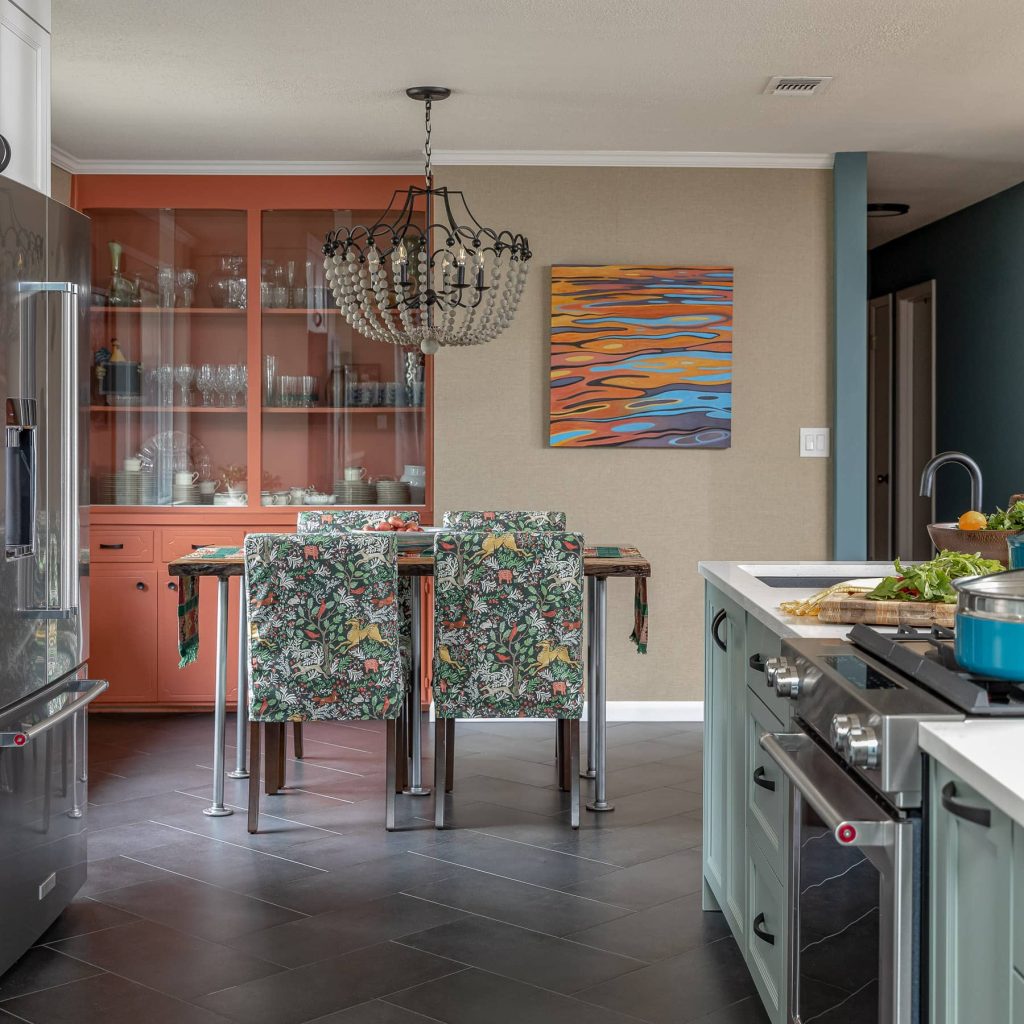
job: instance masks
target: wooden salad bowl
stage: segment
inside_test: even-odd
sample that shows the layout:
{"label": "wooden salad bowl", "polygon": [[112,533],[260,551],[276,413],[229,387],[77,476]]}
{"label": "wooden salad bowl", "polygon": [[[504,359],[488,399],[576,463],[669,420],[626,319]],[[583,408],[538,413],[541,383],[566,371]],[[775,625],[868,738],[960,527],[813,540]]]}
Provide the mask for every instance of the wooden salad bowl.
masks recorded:
{"label": "wooden salad bowl", "polygon": [[947,550],[970,554],[980,554],[983,558],[995,559],[1008,566],[1010,558],[1006,539],[1018,531],[984,530],[961,530],[956,523],[938,523],[928,525],[927,529],[932,543],[938,551]]}

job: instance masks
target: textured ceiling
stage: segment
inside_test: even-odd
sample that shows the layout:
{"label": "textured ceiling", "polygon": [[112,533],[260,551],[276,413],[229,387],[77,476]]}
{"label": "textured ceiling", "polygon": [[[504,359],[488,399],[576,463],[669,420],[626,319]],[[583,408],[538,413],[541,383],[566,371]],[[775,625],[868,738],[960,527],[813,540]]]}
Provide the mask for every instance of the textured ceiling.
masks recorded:
{"label": "textured ceiling", "polygon": [[[1024,6],[1017,0],[465,0],[353,2],[348,0],[53,0],[53,136],[55,145],[80,159],[171,160],[415,160],[421,144],[421,110],[401,95],[407,84],[449,84],[455,96],[435,109],[435,148],[442,150],[613,150],[817,153],[862,149],[915,157],[871,163],[885,178],[885,190],[912,189],[914,175],[928,176],[932,204],[948,167],[953,185],[939,203],[955,208],[1024,177],[1024,135],[1019,128],[1024,86]],[[774,74],[827,74],[836,79],[821,97],[772,98],[760,92]],[[923,170],[929,157],[942,157],[933,174]],[[969,167],[988,168],[974,181]]]}

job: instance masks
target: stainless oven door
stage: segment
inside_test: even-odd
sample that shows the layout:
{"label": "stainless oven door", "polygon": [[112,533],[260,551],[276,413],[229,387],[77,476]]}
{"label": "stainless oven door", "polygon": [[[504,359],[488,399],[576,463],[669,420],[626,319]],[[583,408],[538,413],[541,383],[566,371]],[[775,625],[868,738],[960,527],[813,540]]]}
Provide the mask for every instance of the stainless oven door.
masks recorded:
{"label": "stainless oven door", "polygon": [[920,819],[901,817],[875,800],[808,734],[801,732],[763,735],[761,745],[792,783],[790,789],[789,1020],[796,1024],[918,1024],[918,901],[914,892]]}

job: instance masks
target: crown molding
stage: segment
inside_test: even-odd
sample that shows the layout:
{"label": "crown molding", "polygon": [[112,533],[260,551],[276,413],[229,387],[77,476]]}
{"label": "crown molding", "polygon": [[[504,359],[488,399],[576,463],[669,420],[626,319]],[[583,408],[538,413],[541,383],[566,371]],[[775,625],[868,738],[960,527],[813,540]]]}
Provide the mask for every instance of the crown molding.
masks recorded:
{"label": "crown molding", "polygon": [[[432,158],[437,166],[525,166],[801,169],[809,170],[832,169],[833,154],[738,153],[733,152],[577,151],[528,150],[435,150]],[[417,161],[276,161],[243,160],[206,161],[114,160],[80,159],[55,145],[51,151],[52,162],[72,174],[337,175],[405,175],[421,172],[422,164]]]}

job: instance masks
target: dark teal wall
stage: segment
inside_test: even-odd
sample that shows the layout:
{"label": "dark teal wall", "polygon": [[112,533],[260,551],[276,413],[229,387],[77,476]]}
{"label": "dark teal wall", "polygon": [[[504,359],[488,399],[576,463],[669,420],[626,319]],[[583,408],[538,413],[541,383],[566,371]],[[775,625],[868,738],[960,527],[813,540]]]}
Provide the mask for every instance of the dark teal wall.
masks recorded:
{"label": "dark teal wall", "polygon": [[[1024,183],[873,250],[870,256],[870,293],[873,298],[926,280],[935,278],[937,335],[936,416],[937,450],[962,450],[977,459],[984,473],[986,511],[1005,505],[1010,494],[1024,491],[1024,230],[1024,188]],[[968,476],[958,467],[945,467],[937,477],[938,519],[953,519],[969,506]]]}

